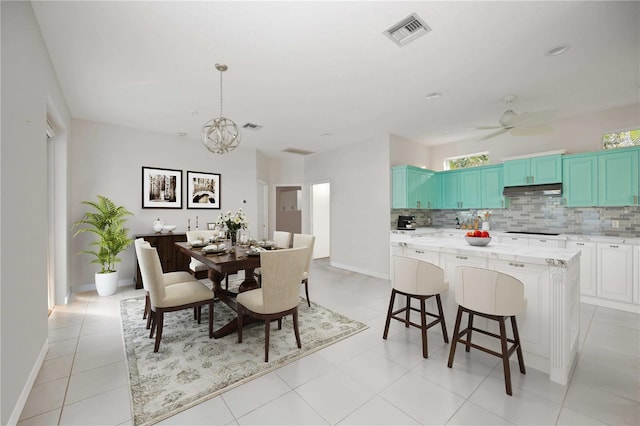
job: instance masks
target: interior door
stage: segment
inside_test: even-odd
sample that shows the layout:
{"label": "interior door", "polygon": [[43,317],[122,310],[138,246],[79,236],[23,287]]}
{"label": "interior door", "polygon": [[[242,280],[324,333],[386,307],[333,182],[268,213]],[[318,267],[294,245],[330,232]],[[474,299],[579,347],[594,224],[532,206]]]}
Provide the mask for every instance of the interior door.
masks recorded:
{"label": "interior door", "polygon": [[311,232],[316,238],[314,248],[313,259],[330,257],[330,229],[331,225],[330,210],[330,182],[311,185],[311,200],[312,204],[311,213]]}

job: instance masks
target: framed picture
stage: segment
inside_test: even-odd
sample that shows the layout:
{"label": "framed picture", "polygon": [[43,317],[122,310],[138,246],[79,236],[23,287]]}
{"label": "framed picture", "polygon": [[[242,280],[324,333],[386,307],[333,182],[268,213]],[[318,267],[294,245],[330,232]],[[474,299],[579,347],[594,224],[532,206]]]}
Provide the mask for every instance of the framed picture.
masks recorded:
{"label": "framed picture", "polygon": [[142,208],[169,208],[182,209],[182,171],[169,169],[145,167],[142,167]]}
{"label": "framed picture", "polygon": [[221,185],[220,183],[221,179],[220,174],[187,171],[187,209],[221,209]]}
{"label": "framed picture", "polygon": [[207,223],[207,229],[210,230],[215,230],[216,223]]}

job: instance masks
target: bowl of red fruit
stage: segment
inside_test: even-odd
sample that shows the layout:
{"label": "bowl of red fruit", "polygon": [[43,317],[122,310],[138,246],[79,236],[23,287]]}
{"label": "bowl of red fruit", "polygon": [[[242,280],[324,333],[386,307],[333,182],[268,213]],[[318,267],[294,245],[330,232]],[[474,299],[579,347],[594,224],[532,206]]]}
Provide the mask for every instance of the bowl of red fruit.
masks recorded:
{"label": "bowl of red fruit", "polygon": [[491,240],[491,238],[488,231],[474,230],[476,231],[471,231],[467,232],[465,236],[465,240],[469,245],[474,246],[485,246],[489,244]]}

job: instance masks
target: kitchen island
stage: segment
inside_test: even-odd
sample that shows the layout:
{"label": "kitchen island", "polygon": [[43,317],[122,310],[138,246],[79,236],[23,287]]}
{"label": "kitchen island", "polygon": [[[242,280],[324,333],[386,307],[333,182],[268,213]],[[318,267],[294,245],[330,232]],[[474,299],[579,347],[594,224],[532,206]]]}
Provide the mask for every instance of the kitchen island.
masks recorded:
{"label": "kitchen island", "polygon": [[[527,301],[525,311],[518,315],[518,324],[526,366],[549,373],[550,380],[563,385],[567,383],[577,356],[579,331],[580,284],[580,252],[576,250],[542,247],[517,246],[492,242],[486,247],[469,246],[463,239],[424,237],[417,236],[405,241],[391,240],[391,254],[416,258],[436,264],[443,268],[451,289],[442,297],[449,330],[453,330],[453,322],[457,308],[453,292],[455,269],[459,266],[471,266],[495,270],[511,275],[523,282]],[[494,324],[482,323],[478,318],[477,325],[495,332]],[[491,339],[482,343],[496,344]]]}

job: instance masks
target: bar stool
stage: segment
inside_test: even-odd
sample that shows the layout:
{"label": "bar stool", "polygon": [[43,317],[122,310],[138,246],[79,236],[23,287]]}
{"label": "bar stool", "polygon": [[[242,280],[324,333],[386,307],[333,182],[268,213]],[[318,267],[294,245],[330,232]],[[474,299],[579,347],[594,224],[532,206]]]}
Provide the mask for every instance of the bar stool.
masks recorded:
{"label": "bar stool", "polygon": [[[472,267],[457,267],[456,274],[455,299],[459,306],[455,326],[447,367],[452,368],[457,343],[466,344],[466,353],[472,347],[498,357],[502,359],[504,374],[506,393],[511,396],[512,392],[509,358],[515,350],[517,354],[520,372],[526,374],[515,315],[523,311],[526,303],[523,283],[510,275],[495,271]],[[472,330],[499,339],[501,343],[501,352],[496,352],[485,347],[472,343]],[[474,314],[498,322],[500,333],[499,335],[473,327]],[[505,322],[505,318],[510,318],[513,334],[513,340],[507,337]],[[460,328],[463,312],[468,314],[468,327],[460,332]],[[462,339],[466,334],[467,340]],[[512,346],[508,347],[509,342]]]}
{"label": "bar stool", "polygon": [[[439,267],[425,261],[401,256],[393,256],[392,290],[383,339],[387,339],[391,318],[404,323],[406,327],[413,326],[421,329],[422,335],[423,357],[428,358],[427,330],[440,322],[445,343],[449,342],[441,301],[440,294],[448,289],[448,284],[444,278],[444,271]],[[426,312],[426,300],[435,296],[438,310],[438,314]],[[396,294],[406,295],[406,307],[393,311]],[[410,311],[420,312],[421,323],[419,324],[410,321]],[[420,310],[411,306],[411,298],[419,299],[420,303]],[[427,315],[437,319],[427,324]],[[397,316],[404,312],[404,317]]]}

